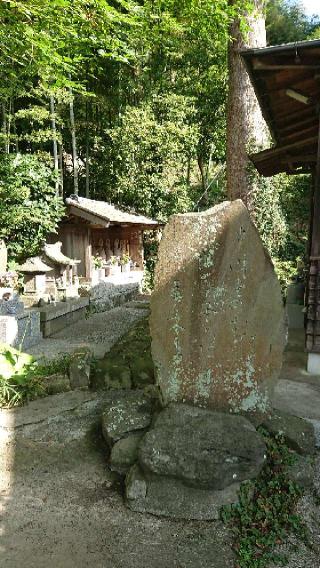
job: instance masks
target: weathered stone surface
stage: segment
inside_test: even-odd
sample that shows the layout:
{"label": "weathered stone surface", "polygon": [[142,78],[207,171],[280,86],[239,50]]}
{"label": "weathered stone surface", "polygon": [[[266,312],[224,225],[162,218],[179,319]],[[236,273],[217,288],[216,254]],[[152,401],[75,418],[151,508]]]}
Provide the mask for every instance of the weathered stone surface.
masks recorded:
{"label": "weathered stone surface", "polygon": [[234,483],[243,481],[257,476],[265,462],[266,447],[262,438],[256,431],[253,425],[244,417],[221,413],[181,404],[172,404],[159,414],[152,429],[145,436],[141,442],[138,453],[140,466],[145,471],[182,480],[186,485],[217,490],[221,490]]}
{"label": "weathered stone surface", "polygon": [[116,471],[121,474],[126,473],[136,462],[138,458],[138,448],[141,441],[146,431],[142,430],[129,434],[128,436],[117,441],[112,448],[110,456],[110,466],[112,470]]}
{"label": "weathered stone surface", "polygon": [[282,434],[287,445],[292,449],[302,455],[314,454],[315,450],[315,434],[313,425],[309,422],[301,418],[283,412],[277,411],[278,412],[264,421],[263,426],[273,435]]}
{"label": "weathered stone surface", "polygon": [[81,388],[88,388],[90,381],[90,371],[92,356],[91,350],[85,347],[82,349],[80,349],[73,353],[70,363],[69,370],[70,385],[72,389]]}
{"label": "weathered stone surface", "polygon": [[147,396],[141,391],[124,391],[113,391],[110,395],[106,404],[102,417],[102,429],[105,440],[111,446],[130,432],[146,429],[151,423],[153,403],[151,398]]}
{"label": "weathered stone surface", "polygon": [[240,486],[237,482],[221,491],[208,490],[186,486],[180,481],[176,479],[159,476],[145,476],[138,466],[134,465],[129,472],[126,479],[126,504],[133,510],[139,512],[146,512],[161,516],[178,519],[195,520],[213,520],[219,518],[220,508],[224,505],[229,505],[238,501],[238,493]]}
{"label": "weathered stone surface", "polygon": [[248,411],[267,412],[269,405],[269,399],[282,364],[282,357],[285,340],[284,313],[280,287],[271,261],[243,203],[238,201],[223,203],[203,213],[191,213],[172,216],[166,226],[159,250],[159,260],[156,267],[155,290],[151,298],[151,315],[152,351],[156,369],[157,380],[165,402],[188,402],[196,405],[235,412]]}

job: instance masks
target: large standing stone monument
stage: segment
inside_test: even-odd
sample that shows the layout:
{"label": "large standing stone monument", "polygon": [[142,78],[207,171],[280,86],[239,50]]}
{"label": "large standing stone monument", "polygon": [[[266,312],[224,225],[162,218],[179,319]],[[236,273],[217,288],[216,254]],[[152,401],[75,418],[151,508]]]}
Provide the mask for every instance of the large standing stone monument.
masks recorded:
{"label": "large standing stone monument", "polygon": [[263,414],[268,412],[270,395],[281,368],[285,339],[284,312],[280,287],[273,265],[247,210],[241,200],[225,202],[205,212],[176,215],[170,219],[161,242],[155,280],[155,289],[151,302],[151,326],[153,359],[156,367],[157,380],[165,405],[171,402],[181,402],[228,412],[255,412]]}

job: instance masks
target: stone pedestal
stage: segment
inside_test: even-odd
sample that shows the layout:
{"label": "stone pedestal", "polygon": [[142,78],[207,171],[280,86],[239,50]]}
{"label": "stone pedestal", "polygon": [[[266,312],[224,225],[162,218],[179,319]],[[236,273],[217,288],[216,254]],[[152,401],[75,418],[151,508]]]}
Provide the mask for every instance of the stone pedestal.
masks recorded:
{"label": "stone pedestal", "polygon": [[0,273],[3,273],[7,271],[7,249],[5,244],[3,240],[0,240]]}
{"label": "stone pedestal", "polygon": [[18,324],[16,318],[13,316],[0,316],[0,343],[4,343],[10,345],[14,345],[15,342],[18,336]]}
{"label": "stone pedestal", "polygon": [[313,375],[320,375],[320,354],[316,353],[308,353],[307,366],[307,372]]}

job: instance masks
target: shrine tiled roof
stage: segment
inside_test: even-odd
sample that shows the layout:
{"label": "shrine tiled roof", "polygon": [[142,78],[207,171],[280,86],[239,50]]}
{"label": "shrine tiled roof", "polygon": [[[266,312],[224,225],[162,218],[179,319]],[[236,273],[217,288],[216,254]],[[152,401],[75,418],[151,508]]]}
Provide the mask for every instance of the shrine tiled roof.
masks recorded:
{"label": "shrine tiled roof", "polygon": [[159,222],[145,216],[123,211],[104,201],[94,200],[74,195],[66,199],[66,204],[73,207],[73,213],[76,209],[81,218],[81,211],[88,213],[95,216],[99,219],[109,222],[112,224],[117,224],[140,225],[154,227],[159,225]]}

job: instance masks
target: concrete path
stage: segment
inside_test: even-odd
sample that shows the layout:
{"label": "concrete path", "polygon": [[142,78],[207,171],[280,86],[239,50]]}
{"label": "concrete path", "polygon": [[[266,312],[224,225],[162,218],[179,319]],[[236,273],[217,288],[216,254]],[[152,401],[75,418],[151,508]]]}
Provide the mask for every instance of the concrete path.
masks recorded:
{"label": "concrete path", "polygon": [[273,404],[275,408],[299,416],[308,420],[314,424],[318,447],[320,448],[320,377],[308,374],[306,370],[307,356],[304,350],[304,331],[292,331],[285,355],[285,358],[280,380],[276,388]]}
{"label": "concrete path", "polygon": [[148,314],[148,310],[135,307],[134,302],[122,307],[115,308],[109,311],[95,314],[70,326],[48,338],[44,339],[35,346],[28,349],[28,353],[32,354],[37,358],[53,359],[64,353],[71,353],[80,347],[86,346],[89,347],[97,358],[103,357],[105,353],[109,351],[116,341],[130,329],[134,323]]}

